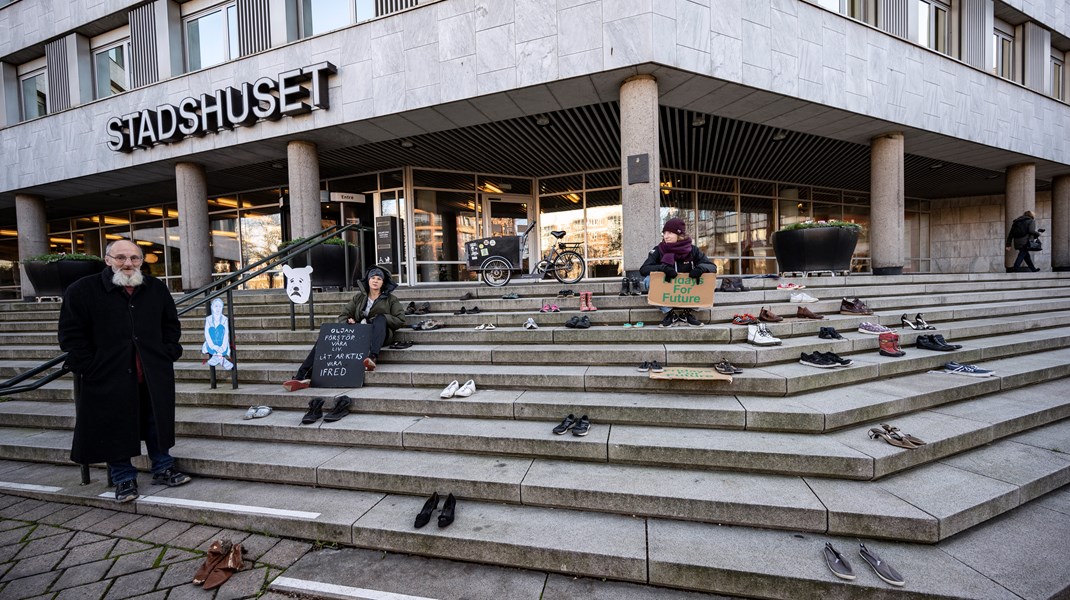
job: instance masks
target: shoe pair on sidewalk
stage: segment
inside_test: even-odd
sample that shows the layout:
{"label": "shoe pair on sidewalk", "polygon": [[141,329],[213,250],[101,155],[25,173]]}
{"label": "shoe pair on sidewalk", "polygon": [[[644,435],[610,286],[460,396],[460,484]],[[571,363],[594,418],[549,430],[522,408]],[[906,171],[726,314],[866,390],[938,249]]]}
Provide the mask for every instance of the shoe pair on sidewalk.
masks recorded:
{"label": "shoe pair on sidewalk", "polygon": [[[168,468],[158,473],[153,474],[152,481],[153,485],[163,485],[169,487],[174,487],[186,484],[191,481],[191,477],[172,468]],[[116,501],[120,503],[125,503],[137,499],[139,495],[136,477],[133,479],[115,484],[115,493]]]}
{"label": "shoe pair on sidewalk", "polygon": [[555,435],[562,435],[571,429],[574,436],[582,437],[588,435],[590,427],[590,421],[587,415],[583,415],[578,419],[575,418],[574,414],[570,414],[565,417],[561,423],[552,430]]}
{"label": "shoe pair on sidewalk", "polygon": [[208,551],[205,559],[199,569],[195,572],[192,583],[201,586],[206,590],[212,590],[221,586],[236,572],[242,569],[244,565],[243,555],[245,550],[240,543],[234,544],[228,539],[221,539],[213,542]]}
{"label": "shoe pair on sidewalk", "polygon": [[[432,513],[438,508],[439,496],[435,491],[425,503],[421,510],[416,517],[413,526],[417,529],[424,527],[430,521]],[[454,521],[456,512],[456,499],[451,492],[447,498],[439,515],[438,520],[438,527],[444,528],[450,525]]]}
{"label": "shoe pair on sidewalk", "polygon": [[317,397],[310,400],[308,410],[303,417],[301,421],[302,425],[312,424],[322,418],[324,422],[336,422],[349,414],[349,410],[352,404],[352,400],[346,395],[335,397],[334,406],[324,415],[323,408],[326,398]]}
{"label": "shoe pair on sidewalk", "polygon": [[[892,567],[885,562],[873,551],[868,549],[864,544],[860,543],[859,553],[862,558],[874,571],[880,579],[894,586],[900,587],[905,584],[904,578]],[[823,553],[827,565],[834,575],[845,580],[855,580],[856,577],[850,565],[846,560],[830,543],[826,542]]]}
{"label": "shoe pair on sidewalk", "polygon": [[470,397],[476,390],[476,385],[474,380],[470,379],[462,385],[457,380],[453,380],[444,388],[440,394],[440,398],[447,399],[455,397]]}

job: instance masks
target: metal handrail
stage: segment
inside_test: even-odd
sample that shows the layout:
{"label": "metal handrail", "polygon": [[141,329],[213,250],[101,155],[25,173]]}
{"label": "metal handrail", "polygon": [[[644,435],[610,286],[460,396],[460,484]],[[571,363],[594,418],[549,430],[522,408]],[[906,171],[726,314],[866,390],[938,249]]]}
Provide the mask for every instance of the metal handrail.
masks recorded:
{"label": "metal handrail", "polygon": [[[178,311],[179,316],[210,303],[213,299],[229,292],[248,281],[339,234],[352,230],[370,231],[370,228],[356,224],[334,225],[307,238],[301,243],[289,246],[257,261],[221,279],[212,282],[184,295],[175,302],[176,306],[195,300],[194,302]],[[67,374],[70,369],[63,367],[29,384],[19,386],[15,385],[63,363],[69,354],[65,352],[36,367],[0,383],[0,397],[37,389]],[[348,285],[351,273],[347,272],[346,276]],[[212,292],[218,285],[220,288]]]}

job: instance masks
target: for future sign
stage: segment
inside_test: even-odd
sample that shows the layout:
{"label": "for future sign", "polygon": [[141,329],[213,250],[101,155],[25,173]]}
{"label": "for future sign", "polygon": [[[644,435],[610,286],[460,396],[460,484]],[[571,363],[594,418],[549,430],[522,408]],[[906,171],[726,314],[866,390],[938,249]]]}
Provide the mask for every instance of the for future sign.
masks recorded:
{"label": "for future sign", "polygon": [[[207,133],[242,126],[249,126],[262,119],[277,120],[284,116],[294,116],[312,111],[314,107],[322,109],[329,109],[328,77],[336,73],[338,69],[328,61],[281,73],[276,80],[265,76],[252,83],[247,82],[199,96],[185,98],[176,105],[167,104],[109,119],[106,126],[109,138],[108,147],[114,151],[124,152],[149,148],[157,144],[178,142],[188,136],[202,136]],[[311,82],[309,89],[300,84]]]}

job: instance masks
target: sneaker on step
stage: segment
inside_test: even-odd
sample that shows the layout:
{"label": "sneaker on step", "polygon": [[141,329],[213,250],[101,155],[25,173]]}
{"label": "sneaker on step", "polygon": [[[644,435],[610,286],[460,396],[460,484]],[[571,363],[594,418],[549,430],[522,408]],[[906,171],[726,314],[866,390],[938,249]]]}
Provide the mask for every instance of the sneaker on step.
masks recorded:
{"label": "sneaker on step", "polygon": [[748,342],[760,346],[765,346],[778,345],[782,343],[781,339],[774,337],[763,323],[748,326]]}
{"label": "sneaker on step", "polygon": [[819,301],[817,298],[813,297],[806,293],[801,292],[796,294],[791,294],[790,299],[790,303],[813,303]]}
{"label": "sneaker on step", "polygon": [[861,333],[875,335],[894,332],[889,328],[885,327],[875,323],[867,322],[861,322],[858,327],[858,332]]}
{"label": "sneaker on step", "polygon": [[533,318],[528,318],[524,324],[524,328],[530,330],[538,329],[538,325]]}
{"label": "sneaker on step", "polygon": [[813,354],[801,353],[799,362],[804,365],[822,368],[833,368],[839,365],[822,356],[819,352],[814,352]]}
{"label": "sneaker on step", "polygon": [[650,371],[655,373],[659,373],[664,372],[664,368],[659,362],[655,360],[656,361],[650,361],[649,366]]}
{"label": "sneaker on step", "polygon": [[116,484],[115,489],[115,498],[117,502],[122,503],[133,501],[138,497],[138,491],[136,478]]}
{"label": "sneaker on step", "polygon": [[689,326],[698,327],[702,327],[704,324],[696,318],[691,310],[685,312],[681,318],[682,321],[686,322]]}
{"label": "sneaker on step", "polygon": [[170,487],[180,486],[191,481],[191,477],[172,468],[154,474],[152,478],[153,484],[160,485],[164,485]]}
{"label": "sneaker on step", "polygon": [[573,435],[582,437],[588,435],[590,427],[590,421],[587,415],[582,415],[578,422],[575,425],[572,430]]}
{"label": "sneaker on step", "polygon": [[456,394],[460,387],[458,380],[453,380],[444,388],[440,394],[440,398],[448,399],[449,398],[453,398]]}
{"label": "sneaker on step", "polygon": [[944,365],[944,369],[950,373],[964,375],[974,377],[989,377],[994,376],[994,371],[985,369],[969,364],[962,364],[955,362],[949,362]]}
{"label": "sneaker on step", "polygon": [[840,340],[844,339],[838,332],[835,328],[831,327],[821,327],[819,331],[818,337],[822,339]]}
{"label": "sneaker on step", "polygon": [[640,372],[648,372],[650,369],[650,362],[648,361],[644,361],[638,366],[637,370]]}
{"label": "sneaker on step", "polygon": [[861,300],[858,297],[851,300],[844,298],[841,300],[840,311],[841,314],[856,315],[872,315],[873,311]]}
{"label": "sneaker on step", "polygon": [[836,354],[831,352],[815,352],[815,354],[819,354],[823,357],[837,364],[835,366],[845,367],[853,364],[853,359],[843,358]]}
{"label": "sneaker on step", "polygon": [[677,318],[673,311],[670,311],[666,313],[659,326],[662,327],[670,327],[676,322]]}
{"label": "sneaker on step", "polygon": [[473,379],[469,379],[456,391],[455,396],[460,397],[470,397],[476,390],[476,385]]}

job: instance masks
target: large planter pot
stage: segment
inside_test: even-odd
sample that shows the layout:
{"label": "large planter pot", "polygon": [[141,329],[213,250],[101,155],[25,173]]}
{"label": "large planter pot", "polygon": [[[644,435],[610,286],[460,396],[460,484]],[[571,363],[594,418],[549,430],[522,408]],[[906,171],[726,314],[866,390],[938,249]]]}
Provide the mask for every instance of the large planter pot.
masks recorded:
{"label": "large planter pot", "polygon": [[859,229],[844,227],[816,227],[814,228],[779,231],[773,234],[772,241],[773,247],[781,272],[850,271],[851,259],[859,237]]}
{"label": "large planter pot", "polygon": [[80,260],[60,260],[53,262],[42,262],[32,261],[24,263],[25,270],[37,296],[62,296],[68,286],[86,276],[99,273],[105,266],[104,261]]}
{"label": "large planter pot", "polygon": [[[342,289],[346,283],[346,275],[345,250],[349,252],[349,268],[352,274],[351,283],[355,283],[360,277],[360,266],[356,247],[331,244],[322,244],[311,249],[311,258],[313,269],[311,277],[313,287],[335,287]],[[303,267],[307,265],[305,252],[290,259],[289,263],[291,267]]]}

